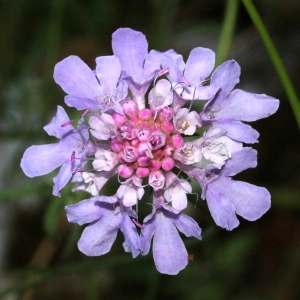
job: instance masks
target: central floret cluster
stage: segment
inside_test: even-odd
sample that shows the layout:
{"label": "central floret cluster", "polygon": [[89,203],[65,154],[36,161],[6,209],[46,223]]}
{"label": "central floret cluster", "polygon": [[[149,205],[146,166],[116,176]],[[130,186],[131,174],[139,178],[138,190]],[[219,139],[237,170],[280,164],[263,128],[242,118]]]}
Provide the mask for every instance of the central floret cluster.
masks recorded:
{"label": "central floret cluster", "polygon": [[[209,49],[199,47],[192,50],[186,62],[173,50],[162,52],[151,50],[148,54],[148,45],[145,37],[142,33],[126,28],[121,28],[114,33],[112,39],[113,55],[96,57],[96,68],[93,72],[78,56],[69,56],[55,66],[54,79],[67,94],[64,101],[68,106],[83,110],[76,130],[62,107],[58,106],[57,114],[44,129],[50,135],[57,137],[60,141],[54,144],[32,146],[26,150],[22,159],[21,166],[28,177],[44,175],[59,167],[60,171],[54,179],[53,195],[60,196],[60,190],[69,182],[77,182],[72,191],[83,190],[91,194],[90,198],[73,205],[66,206],[68,220],[80,225],[87,224],[78,243],[79,250],[90,256],[103,255],[111,249],[120,229],[125,239],[123,247],[135,257],[140,254],[145,255],[149,252],[152,240],[154,260],[158,271],[168,274],[176,274],[188,265],[188,254],[178,231],[189,237],[201,238],[201,230],[196,221],[181,212],[187,207],[187,195],[193,193],[189,179],[194,179],[202,189],[201,198],[207,202],[211,215],[218,226],[231,230],[239,225],[237,214],[252,222],[262,216],[270,207],[270,194],[265,188],[234,180],[230,177],[257,165],[256,151],[250,147],[244,147],[243,143],[256,143],[259,135],[250,125],[244,123],[267,117],[278,109],[279,101],[264,94],[254,94],[233,88],[239,81],[240,67],[234,60],[226,61],[214,70],[215,54]],[[136,208],[137,202],[143,198],[145,186],[150,186],[153,193],[152,211],[140,224]],[[113,176],[117,176],[120,186],[112,196],[102,195],[102,188]]]}
{"label": "central floret cluster", "polygon": [[150,172],[161,170],[165,171],[169,171],[173,169],[175,163],[172,157],[174,150],[182,146],[184,141],[170,121],[173,117],[173,111],[170,107],[167,111],[160,112],[156,117],[149,109],[143,109],[139,111],[135,101],[128,100],[123,104],[124,116],[115,113],[112,117],[116,125],[116,130],[119,135],[114,136],[109,139],[112,150],[118,153],[118,157],[121,164],[118,169],[119,175],[127,179],[134,174],[141,178],[149,176]]}

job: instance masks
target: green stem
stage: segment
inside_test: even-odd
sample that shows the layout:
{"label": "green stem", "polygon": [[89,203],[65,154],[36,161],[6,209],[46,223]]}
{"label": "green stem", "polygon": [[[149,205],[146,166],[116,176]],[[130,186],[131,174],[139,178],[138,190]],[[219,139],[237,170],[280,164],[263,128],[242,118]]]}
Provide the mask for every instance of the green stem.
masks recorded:
{"label": "green stem", "polygon": [[216,64],[217,66],[227,59],[230,49],[232,41],[233,34],[235,27],[236,20],[237,16],[239,0],[228,0],[226,4],[225,15],[219,42],[217,51],[217,55]]}
{"label": "green stem", "polygon": [[269,55],[285,90],[299,127],[300,129],[300,103],[293,86],[281,59],[264,25],[262,20],[255,7],[251,0],[242,0],[244,5],[256,28],[259,33]]}

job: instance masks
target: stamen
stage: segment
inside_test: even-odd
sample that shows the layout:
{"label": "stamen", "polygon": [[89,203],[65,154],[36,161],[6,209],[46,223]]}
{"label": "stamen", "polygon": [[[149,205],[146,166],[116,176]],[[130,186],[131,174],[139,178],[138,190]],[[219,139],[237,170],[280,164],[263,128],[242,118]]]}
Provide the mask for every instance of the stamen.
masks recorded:
{"label": "stamen", "polygon": [[158,72],[157,77],[159,77],[169,72],[169,68],[168,67],[164,69],[162,69],[162,70]]}
{"label": "stamen", "polygon": [[138,227],[142,229],[145,227],[139,223],[134,219],[132,219],[132,222]]}
{"label": "stamen", "polygon": [[182,124],[180,128],[180,131],[185,131],[190,125],[190,123],[189,122],[185,120]]}
{"label": "stamen", "polygon": [[193,157],[194,153],[192,149],[193,147],[193,145],[190,149],[186,147],[181,149],[180,152],[181,154],[187,158],[189,158]]}
{"label": "stamen", "polygon": [[156,77],[155,78],[153,82],[153,87],[155,87],[156,83],[156,82],[158,78],[159,77],[169,72],[169,68],[168,67],[158,72]]}
{"label": "stamen", "polygon": [[81,117],[85,117],[83,116],[87,115],[88,111],[89,113],[90,108],[87,108],[81,115]]}
{"label": "stamen", "polygon": [[191,87],[191,85],[183,75],[182,77],[182,81],[189,87]]}
{"label": "stamen", "polygon": [[75,151],[73,151],[71,157],[71,164],[73,164],[75,160]]}
{"label": "stamen", "polygon": [[72,174],[73,175],[74,175],[79,172],[84,172],[85,170],[81,168],[76,169]]}
{"label": "stamen", "polygon": [[192,100],[189,106],[188,111],[190,111],[194,100],[195,99],[196,87],[194,89]]}
{"label": "stamen", "polygon": [[61,127],[66,127],[68,125],[73,124],[74,120],[71,120],[66,122],[62,124],[61,123]]}

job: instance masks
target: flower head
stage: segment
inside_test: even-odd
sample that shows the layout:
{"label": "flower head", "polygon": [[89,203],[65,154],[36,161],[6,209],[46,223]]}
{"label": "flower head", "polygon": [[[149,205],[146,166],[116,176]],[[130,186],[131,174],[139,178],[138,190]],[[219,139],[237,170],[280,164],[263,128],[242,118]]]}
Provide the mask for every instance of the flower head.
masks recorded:
{"label": "flower head", "polygon": [[[202,189],[202,199],[207,201],[209,210],[216,224],[228,230],[236,228],[239,224],[237,214],[250,221],[260,218],[270,207],[270,194],[265,188],[230,179],[245,169],[256,167],[256,151],[249,147],[244,147],[243,143],[256,143],[258,136],[257,131],[241,121],[251,122],[269,116],[277,110],[280,101],[264,94],[253,94],[234,88],[239,81],[240,67],[234,60],[226,61],[214,71],[215,55],[212,50],[200,47],[193,49],[185,63],[181,55],[172,50],[161,52],[154,50],[148,51],[148,42],[143,34],[128,28],[122,28],[113,33],[112,40],[113,56],[96,57],[96,70],[92,71],[79,57],[71,56],[58,63],[55,68],[54,78],[67,94],[64,101],[69,105],[83,111],[76,131],[62,107],[58,107],[57,114],[45,128],[48,134],[60,139],[59,143],[31,147],[25,151],[21,164],[25,174],[31,177],[46,174],[61,166],[59,173],[54,179],[54,194],[58,195],[67,182],[77,182],[72,191],[83,190],[91,194],[91,198],[66,207],[68,221],[81,225],[87,224],[78,243],[79,250],[89,256],[102,255],[110,250],[120,229],[125,238],[124,249],[135,257],[139,254],[146,255],[152,246],[155,265],[159,272],[175,275],[188,265],[188,253],[178,232],[201,239],[201,230],[197,222],[182,212],[188,205],[189,196],[192,192],[191,178],[197,181]],[[143,205],[152,199],[145,200],[145,186],[153,193],[152,211],[140,225],[138,219],[138,205]],[[102,187],[116,176],[120,185],[113,196],[104,196]],[[194,100],[201,100],[203,109],[199,109],[198,103]]]}

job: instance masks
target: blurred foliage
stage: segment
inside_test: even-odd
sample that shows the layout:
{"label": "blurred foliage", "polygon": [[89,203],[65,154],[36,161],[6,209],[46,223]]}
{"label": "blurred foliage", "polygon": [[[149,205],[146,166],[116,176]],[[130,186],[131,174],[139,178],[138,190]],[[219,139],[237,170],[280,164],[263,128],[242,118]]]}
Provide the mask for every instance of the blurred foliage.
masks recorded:
{"label": "blurred foliage", "polygon": [[[187,299],[300,299],[299,279],[300,275],[300,195],[299,191],[300,171],[300,142],[297,124],[285,93],[271,61],[242,2],[235,0],[162,0],[110,0],[56,0],[50,1],[26,0],[0,0],[0,88],[1,98],[0,121],[0,206],[1,229],[0,234],[0,295],[1,299],[93,299]],[[78,55],[94,69],[96,56],[111,54],[111,33],[120,27],[130,27],[146,34],[150,48],[162,51],[172,48],[187,57],[190,50],[197,46],[209,47],[218,52],[219,63],[228,58],[235,58],[242,66],[242,75],[240,87],[252,92],[268,94],[280,99],[281,104],[279,112],[267,120],[262,120],[253,126],[261,133],[260,144],[254,146],[259,152],[259,163],[257,168],[236,176],[241,180],[267,187],[273,195],[273,208],[262,218],[254,223],[241,220],[241,225],[231,233],[216,227],[210,216],[205,202],[190,194],[189,211],[203,229],[203,241],[185,239],[191,259],[189,266],[175,277],[160,274],[156,271],[151,254],[133,259],[123,252],[121,235],[110,253],[102,257],[86,257],[79,252],[76,244],[83,228],[67,222],[63,208],[67,204],[75,203],[88,197],[84,192],[72,193],[70,187],[64,190],[61,198],[55,198],[51,195],[53,174],[33,179],[26,178],[18,166],[23,152],[29,145],[54,141],[41,129],[55,113],[57,104],[63,105],[64,92],[52,80],[53,68],[58,61],[71,54]],[[254,2],[285,66],[298,95],[300,72],[300,25],[299,21],[300,5],[298,0],[264,0]],[[115,185],[110,185],[104,192],[112,193]],[[77,119],[79,113],[66,109]]]}

